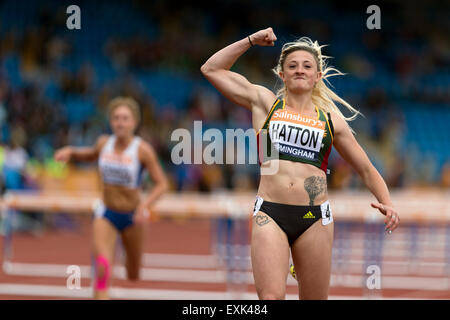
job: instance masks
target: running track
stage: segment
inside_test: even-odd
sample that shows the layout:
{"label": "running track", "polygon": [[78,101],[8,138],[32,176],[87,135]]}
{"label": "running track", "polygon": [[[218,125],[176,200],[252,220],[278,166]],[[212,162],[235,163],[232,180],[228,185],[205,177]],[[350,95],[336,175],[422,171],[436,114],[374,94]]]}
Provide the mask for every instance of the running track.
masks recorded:
{"label": "running track", "polygon": [[[212,253],[211,242],[212,234],[215,230],[214,225],[210,220],[161,220],[149,224],[145,244],[144,268],[141,273],[142,280],[135,282],[122,279],[124,270],[118,265],[117,277],[113,281],[111,295],[116,299],[257,299],[249,266],[242,274],[242,283],[233,285],[227,284],[227,274]],[[22,233],[15,233],[13,239],[14,248],[13,271],[18,274],[7,274],[0,269],[0,299],[90,299],[90,244],[91,234],[89,217],[81,217],[76,219],[78,226],[75,230],[63,229],[47,229],[40,234]],[[330,299],[365,299],[370,298],[381,299],[450,299],[450,279],[447,272],[442,277],[442,270],[447,267],[439,255],[429,257],[427,261],[421,261],[412,274],[409,265],[396,258],[402,247],[402,239],[407,235],[397,232],[395,244],[385,251],[384,262],[383,286],[381,290],[371,291],[363,288],[367,277],[358,263],[362,258],[360,242],[355,235],[351,242],[350,255],[345,258],[348,262],[345,266],[333,264],[333,270],[330,292]],[[68,265],[80,265],[82,270],[81,289],[68,290],[66,286],[67,276],[65,272]],[[297,284],[289,275],[287,290],[287,299],[297,299]],[[402,268],[408,268],[408,276],[403,276]],[[0,236],[0,244],[3,249],[3,238]],[[424,284],[431,289],[423,290]],[[32,274],[26,276],[22,273]],[[341,273],[345,269],[345,274]]]}

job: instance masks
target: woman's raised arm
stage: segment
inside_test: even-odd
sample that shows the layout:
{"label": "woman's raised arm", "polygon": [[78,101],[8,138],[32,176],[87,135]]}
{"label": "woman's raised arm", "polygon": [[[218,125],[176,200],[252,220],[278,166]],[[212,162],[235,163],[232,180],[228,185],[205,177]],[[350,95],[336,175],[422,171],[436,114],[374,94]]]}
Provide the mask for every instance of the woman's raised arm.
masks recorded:
{"label": "woman's raised arm", "polygon": [[270,105],[274,102],[275,96],[272,91],[262,86],[252,84],[243,76],[235,72],[230,71],[230,69],[239,57],[249,49],[252,45],[269,46],[273,46],[277,39],[271,27],[266,29],[261,30],[218,51],[205,62],[201,68],[201,72],[212,85],[227,98],[231,101],[250,110],[255,106]]}

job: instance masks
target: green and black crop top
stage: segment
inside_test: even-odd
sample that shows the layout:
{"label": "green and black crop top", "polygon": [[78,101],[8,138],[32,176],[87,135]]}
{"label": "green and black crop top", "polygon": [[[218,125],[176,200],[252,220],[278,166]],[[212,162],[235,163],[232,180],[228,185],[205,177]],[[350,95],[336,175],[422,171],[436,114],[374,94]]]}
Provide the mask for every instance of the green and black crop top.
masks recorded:
{"label": "green and black crop top", "polygon": [[277,156],[271,154],[271,150],[277,152],[279,160],[286,160],[305,163],[313,165],[321,169],[327,174],[328,158],[332,148],[334,133],[333,126],[329,112],[326,116],[324,111],[316,107],[317,117],[316,119],[304,116],[297,112],[285,109],[285,99],[277,99],[273,105],[265,121],[263,126],[257,134],[258,155],[260,164],[266,161],[277,158]]}

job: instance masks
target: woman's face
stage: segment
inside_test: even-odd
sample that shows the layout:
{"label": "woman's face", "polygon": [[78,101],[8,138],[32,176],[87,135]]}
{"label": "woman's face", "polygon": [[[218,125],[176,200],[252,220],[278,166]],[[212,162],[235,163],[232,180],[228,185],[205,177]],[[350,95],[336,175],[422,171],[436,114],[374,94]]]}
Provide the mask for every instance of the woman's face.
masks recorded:
{"label": "woman's face", "polygon": [[136,122],[133,114],[131,110],[125,105],[120,105],[114,109],[111,115],[110,122],[111,128],[115,135],[119,137],[133,136],[136,125]]}
{"label": "woman's face", "polygon": [[316,71],[318,70],[316,61],[314,57],[310,52],[303,50],[296,50],[296,51],[289,53],[284,62],[283,67],[283,71],[280,72],[280,76],[284,82],[288,91],[291,92],[299,93],[312,90],[315,84],[320,80],[321,72]]}

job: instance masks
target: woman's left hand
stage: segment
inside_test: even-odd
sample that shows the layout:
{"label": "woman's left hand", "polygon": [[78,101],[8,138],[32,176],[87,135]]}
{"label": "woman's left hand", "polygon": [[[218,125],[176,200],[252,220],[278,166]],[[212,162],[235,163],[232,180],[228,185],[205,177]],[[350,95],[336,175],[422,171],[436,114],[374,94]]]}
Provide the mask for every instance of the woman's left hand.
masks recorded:
{"label": "woman's left hand", "polygon": [[148,223],[150,215],[150,213],[148,207],[145,203],[140,203],[137,208],[136,211],[134,218],[134,222],[139,224],[143,224]]}
{"label": "woman's left hand", "polygon": [[372,208],[377,208],[382,214],[386,216],[385,221],[384,219],[385,226],[385,230],[391,233],[398,227],[400,220],[399,215],[395,210],[395,209],[389,206],[379,203],[371,203]]}

